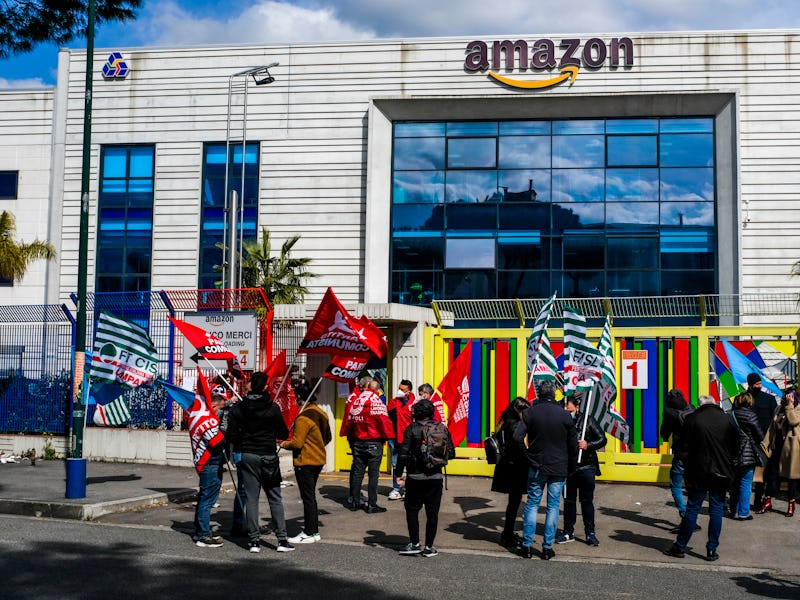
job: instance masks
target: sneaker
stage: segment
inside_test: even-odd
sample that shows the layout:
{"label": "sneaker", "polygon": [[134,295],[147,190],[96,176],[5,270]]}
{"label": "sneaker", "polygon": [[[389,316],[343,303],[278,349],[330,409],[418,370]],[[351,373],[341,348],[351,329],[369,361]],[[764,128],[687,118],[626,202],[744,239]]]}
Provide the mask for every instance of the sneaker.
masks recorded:
{"label": "sneaker", "polygon": [[555,557],[555,553],[553,549],[551,548],[543,548],[540,557],[543,560],[549,560]]}
{"label": "sneaker", "polygon": [[523,546],[525,545],[519,547],[519,553],[521,557],[527,559],[531,559],[533,556],[533,548],[530,546]]}
{"label": "sneaker", "polygon": [[586,543],[591,546],[595,546],[596,547],[600,545],[600,543],[594,532],[591,532],[586,534]]}
{"label": "sneaker", "polygon": [[295,547],[288,542],[290,541],[284,540],[279,540],[276,550],[279,552],[290,552],[295,550]]}
{"label": "sneaker", "polygon": [[401,490],[394,489],[389,493],[388,498],[390,500],[399,500],[403,498],[403,494],[399,491]]}
{"label": "sneaker", "polygon": [[554,540],[558,544],[563,544],[575,541],[574,534],[564,532]]}
{"label": "sneaker", "polygon": [[669,549],[664,552],[666,555],[671,556],[677,558],[685,558],[685,551],[679,548],[674,542],[673,544]]}
{"label": "sneaker", "polygon": [[438,555],[438,551],[435,547],[431,546],[425,546],[421,553],[422,557],[434,557]]}
{"label": "sneaker", "polygon": [[387,511],[388,510],[384,507],[379,506],[375,505],[376,506],[365,506],[364,510],[366,514],[370,514],[383,513]]}
{"label": "sneaker", "polygon": [[405,547],[398,552],[401,555],[416,555],[421,554],[422,551],[420,547],[419,543],[414,544],[414,543],[409,542]]}
{"label": "sneaker", "polygon": [[218,547],[222,547],[223,543],[222,539],[217,536],[209,535],[197,539],[195,543],[199,547],[211,547],[213,548]]}
{"label": "sneaker", "polygon": [[249,552],[254,553],[260,553],[260,543],[258,542],[251,542],[249,545]]}
{"label": "sneaker", "polygon": [[312,534],[308,534],[301,530],[301,533],[293,537],[287,539],[290,544],[308,544],[318,542],[321,538],[319,533]]}
{"label": "sneaker", "polygon": [[707,551],[706,560],[712,562],[717,560],[720,558],[719,554],[715,551]]}

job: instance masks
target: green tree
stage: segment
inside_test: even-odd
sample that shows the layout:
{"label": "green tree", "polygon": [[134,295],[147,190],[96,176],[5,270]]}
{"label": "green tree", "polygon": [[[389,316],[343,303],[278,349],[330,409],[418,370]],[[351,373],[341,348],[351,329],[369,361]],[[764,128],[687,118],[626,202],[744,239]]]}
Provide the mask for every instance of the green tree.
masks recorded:
{"label": "green tree", "polygon": [[29,265],[32,261],[42,259],[51,260],[55,258],[57,252],[50,243],[36,240],[30,243],[16,242],[13,238],[16,228],[13,215],[4,210],[0,215],[0,277],[17,282],[21,281],[25,274]]}
{"label": "green tree", "polygon": [[[0,0],[0,60],[12,55],[30,51],[40,43],[52,43],[62,45],[84,35],[87,26],[88,10],[88,0]],[[113,21],[124,21],[134,19],[142,0],[94,0],[97,25]]]}
{"label": "green tree", "polygon": [[301,236],[294,236],[286,240],[277,254],[272,254],[270,232],[263,227],[261,241],[244,242],[241,260],[242,282],[243,287],[259,287],[263,289],[271,305],[280,304],[290,304],[302,302],[309,291],[304,284],[305,279],[317,277],[307,269],[311,258],[294,258],[290,256],[292,249],[299,240]]}

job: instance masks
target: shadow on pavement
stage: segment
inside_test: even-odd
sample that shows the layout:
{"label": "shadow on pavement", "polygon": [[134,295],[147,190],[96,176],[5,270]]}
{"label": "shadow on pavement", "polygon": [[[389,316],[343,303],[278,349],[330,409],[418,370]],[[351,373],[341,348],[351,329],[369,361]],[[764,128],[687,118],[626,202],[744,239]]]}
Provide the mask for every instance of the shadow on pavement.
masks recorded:
{"label": "shadow on pavement", "polygon": [[741,576],[733,577],[732,580],[749,594],[756,595],[762,597],[780,599],[795,599],[800,597],[800,584],[788,580],[766,574],[751,576]]}
{"label": "shadow on pavement", "polygon": [[629,530],[617,530],[615,533],[608,536],[609,538],[620,542],[632,544],[646,548],[650,548],[661,551],[666,550],[670,545],[672,540],[668,538],[643,535],[635,533]]}
{"label": "shadow on pavement", "polygon": [[128,475],[116,475],[112,476],[90,477],[86,477],[86,483],[87,485],[108,483],[109,482],[135,481],[143,479],[139,476],[134,474]]}
{"label": "shadow on pavement", "polygon": [[603,506],[599,506],[598,511],[604,515],[628,521],[633,521],[648,526],[667,531],[672,529],[678,524],[659,518],[651,517],[636,511],[624,510]]}

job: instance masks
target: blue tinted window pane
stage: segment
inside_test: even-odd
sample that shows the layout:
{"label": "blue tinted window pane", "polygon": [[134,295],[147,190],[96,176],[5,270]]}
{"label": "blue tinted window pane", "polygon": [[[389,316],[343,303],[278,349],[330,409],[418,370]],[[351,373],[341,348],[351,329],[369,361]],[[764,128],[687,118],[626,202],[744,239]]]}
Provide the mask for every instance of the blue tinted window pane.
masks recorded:
{"label": "blue tinted window pane", "polygon": [[444,205],[440,204],[395,204],[392,209],[392,223],[393,231],[441,231],[444,227]]}
{"label": "blue tinted window pane", "polygon": [[543,203],[506,203],[498,205],[499,213],[499,229],[504,231],[519,230],[540,230],[544,232],[550,232],[550,205]]}
{"label": "blue tinted window pane", "polygon": [[224,165],[225,163],[225,145],[215,144],[217,145],[206,145],[206,169],[211,165],[219,164]]}
{"label": "blue tinted window pane", "polygon": [[503,170],[498,172],[499,187],[502,193],[502,202],[527,202],[531,201],[550,202],[550,171],[543,169],[538,170]]}
{"label": "blue tinted window pane", "polygon": [[552,201],[557,202],[602,202],[604,198],[604,191],[605,185],[603,169],[553,169],[552,174]]}
{"label": "blue tinted window pane", "polygon": [[446,204],[446,225],[447,229],[461,230],[479,230],[484,229],[494,231],[497,227],[497,205],[493,203],[473,203],[459,204]]}
{"label": "blue tinted window pane", "polygon": [[552,210],[553,231],[557,231],[569,229],[592,228],[599,228],[603,226],[605,220],[604,203],[585,203],[581,204],[573,203],[571,204],[554,204]]}
{"label": "blue tinted window pane", "polygon": [[605,275],[603,271],[574,271],[567,273],[563,273],[561,280],[561,285],[557,287],[564,290],[563,297],[576,298],[600,297],[605,295],[605,284],[604,286]]}
{"label": "blue tinted window pane", "polygon": [[659,200],[659,169],[627,168],[625,169],[606,169],[606,202],[631,201],[647,202]]}
{"label": "blue tinted window pane", "polygon": [[102,179],[101,192],[103,194],[122,194],[126,191],[127,185],[125,179]]}
{"label": "blue tinted window pane", "polygon": [[132,147],[130,154],[130,177],[142,178],[148,178],[153,176],[153,147],[145,146],[147,147]]}
{"label": "blue tinted window pane", "polygon": [[123,268],[123,251],[119,248],[105,248],[101,251],[98,251],[96,259],[97,259],[97,267],[99,271],[106,273],[117,272],[121,272]]}
{"label": "blue tinted window pane", "polygon": [[444,174],[440,171],[423,171],[419,172],[408,171],[404,172],[396,172],[394,176],[393,195],[393,203],[414,203],[423,202],[438,203],[443,202],[445,197]]}
{"label": "blue tinted window pane", "polygon": [[714,202],[661,202],[661,225],[704,227],[713,227],[715,222]]}
{"label": "blue tinted window pane", "polygon": [[129,181],[129,185],[128,186],[129,192],[137,194],[149,194],[153,192],[153,179],[134,179]]}
{"label": "blue tinted window pane", "polygon": [[661,134],[660,139],[660,163],[662,167],[713,167],[714,155],[713,134]]}
{"label": "blue tinted window pane", "polygon": [[682,118],[666,119],[660,119],[660,131],[663,133],[713,133],[713,118]]}
{"label": "blue tinted window pane", "polygon": [[598,167],[605,167],[605,137],[601,135],[578,135],[574,136],[554,135],[552,139],[552,167],[557,168]]}
{"label": "blue tinted window pane", "polygon": [[465,136],[486,135],[493,136],[498,134],[498,122],[452,122],[447,124],[446,130],[448,137],[453,136]]}
{"label": "blue tinted window pane", "polygon": [[499,269],[537,269],[548,268],[550,264],[548,239],[543,240],[537,236],[534,240],[525,237],[513,238],[498,238],[497,252]]}
{"label": "blue tinted window pane", "polygon": [[445,146],[445,138],[403,138],[395,139],[394,146],[394,169],[399,170],[435,170],[444,168]]}
{"label": "blue tinted window pane", "polygon": [[456,138],[454,139],[449,139],[447,145],[447,164],[448,168],[494,168],[497,162],[496,155],[496,138]]}
{"label": "blue tinted window pane", "polygon": [[658,272],[654,271],[609,271],[607,274],[607,281],[608,295],[625,297],[630,296],[652,296],[659,295],[659,289]]}
{"label": "blue tinted window pane", "polygon": [[549,271],[521,270],[513,270],[509,271],[499,271],[497,275],[498,297],[506,299],[511,298],[543,298],[553,293],[550,283]]}
{"label": "blue tinted window pane", "polygon": [[657,145],[657,137],[653,135],[616,135],[607,137],[607,163],[609,167],[628,166],[657,166],[658,162]]}
{"label": "blue tinted window pane", "polygon": [[671,253],[696,252],[701,253],[713,251],[713,233],[709,231],[698,229],[674,230],[668,229],[661,232],[660,249],[662,253]]}
{"label": "blue tinted window pane", "polygon": [[392,272],[392,300],[403,304],[422,305],[429,305],[433,299],[442,298],[442,271],[410,271],[404,270]]}
{"label": "blue tinted window pane", "polygon": [[444,265],[444,239],[440,237],[392,237],[392,257],[395,270],[441,270]]}
{"label": "blue tinted window pane", "polygon": [[714,170],[710,168],[660,169],[661,185],[661,201],[713,201],[715,196],[714,189]]}
{"label": "blue tinted window pane", "polygon": [[656,268],[658,264],[659,246],[658,237],[651,237],[607,238],[607,260],[609,269],[644,268]]}
{"label": "blue tinted window pane", "polygon": [[497,171],[448,171],[446,175],[446,202],[450,203],[459,202],[494,202],[500,199],[497,184]]}
{"label": "blue tinted window pane", "polygon": [[444,287],[445,298],[452,299],[496,298],[496,288],[495,275],[493,271],[482,271],[478,270],[466,271],[461,270],[457,271],[451,271],[447,270],[444,275],[445,280]]}
{"label": "blue tinted window pane", "polygon": [[623,202],[618,203],[609,203],[606,207],[606,221],[607,225],[617,228],[624,227],[658,226],[659,222],[659,205],[655,203]]}
{"label": "blue tinted window pane", "polygon": [[567,134],[571,135],[578,134],[602,134],[605,130],[605,125],[603,120],[568,120],[566,121],[553,121],[552,126],[553,134]]}
{"label": "blue tinted window pane", "polygon": [[432,123],[395,123],[394,128],[394,133],[395,137],[433,137],[445,135],[445,124],[442,122],[434,122]]}
{"label": "blue tinted window pane", "polygon": [[446,242],[446,269],[470,269],[495,268],[495,240],[491,238],[448,238]]}
{"label": "blue tinted window pane", "polygon": [[127,147],[104,147],[103,152],[103,173],[104,177],[124,178],[127,173]]}
{"label": "blue tinted window pane", "polygon": [[687,295],[710,294],[716,293],[716,275],[714,271],[710,270],[704,271],[699,270],[697,271],[661,271],[661,295]]}
{"label": "blue tinted window pane", "polygon": [[659,123],[657,119],[610,119],[606,121],[606,134],[643,133],[658,133]]}
{"label": "blue tinted window pane", "polygon": [[549,135],[551,132],[551,125],[550,121],[506,121],[499,123],[499,131],[500,135]]}
{"label": "blue tinted window pane", "polygon": [[206,178],[203,183],[203,191],[202,196],[204,205],[224,205],[225,198],[224,189],[224,179],[212,179]]}
{"label": "blue tinted window pane", "polygon": [[522,168],[526,169],[537,168],[547,168],[551,167],[550,146],[550,136],[507,136],[499,138],[499,168]]}
{"label": "blue tinted window pane", "polygon": [[605,265],[605,240],[603,236],[597,235],[583,235],[574,233],[570,234],[565,233],[563,241],[563,262],[564,268],[569,270],[576,269],[602,269]]}

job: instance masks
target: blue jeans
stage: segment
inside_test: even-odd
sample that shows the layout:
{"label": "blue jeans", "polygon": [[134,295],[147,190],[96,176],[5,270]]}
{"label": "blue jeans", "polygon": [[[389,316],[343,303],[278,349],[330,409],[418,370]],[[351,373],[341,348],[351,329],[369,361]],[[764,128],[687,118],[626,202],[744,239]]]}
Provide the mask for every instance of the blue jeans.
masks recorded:
{"label": "blue jeans", "polygon": [[707,494],[709,501],[709,519],[707,552],[714,552],[718,548],[722,525],[723,511],[725,500],[725,492],[705,490],[697,490],[689,489],[686,512],[681,521],[677,538],[676,545],[680,550],[684,551],[695,529],[696,524],[703,502]]}
{"label": "blue jeans", "polygon": [[750,512],[750,498],[754,474],[754,466],[741,466],[736,468],[736,478],[730,493],[729,505],[730,511],[734,517],[744,518],[748,516]]}
{"label": "blue jeans", "polygon": [[680,516],[682,518],[686,511],[686,503],[684,500],[683,491],[684,465],[682,460],[675,458],[674,457],[670,471],[670,486],[672,495]]}
{"label": "blue jeans", "polygon": [[538,512],[545,486],[547,487],[547,503],[543,544],[543,548],[551,548],[555,539],[558,523],[561,494],[566,478],[562,477],[543,474],[531,467],[529,470],[527,491],[528,495],[523,522],[523,546],[532,547],[536,528],[536,521]]}
{"label": "blue jeans", "polygon": [[212,509],[218,498],[221,486],[220,467],[219,461],[213,460],[209,460],[199,474],[199,485],[194,522],[196,538],[202,538],[211,535],[210,518]]}

